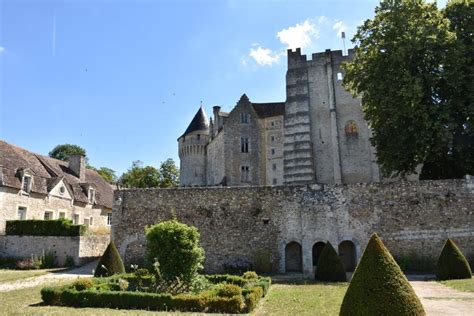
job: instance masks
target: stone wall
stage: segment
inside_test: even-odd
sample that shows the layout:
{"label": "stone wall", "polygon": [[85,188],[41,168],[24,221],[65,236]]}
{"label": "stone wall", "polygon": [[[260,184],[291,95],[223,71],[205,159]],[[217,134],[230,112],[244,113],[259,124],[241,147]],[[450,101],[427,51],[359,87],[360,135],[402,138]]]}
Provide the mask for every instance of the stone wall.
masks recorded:
{"label": "stone wall", "polygon": [[56,262],[60,265],[64,264],[68,256],[73,258],[76,265],[80,265],[97,258],[101,256],[110,242],[110,235],[86,236],[69,237],[47,236],[5,236],[0,236],[0,257],[29,258],[33,255],[40,257],[46,252],[53,251],[55,255]]}
{"label": "stone wall", "polygon": [[144,227],[176,216],[182,222],[196,226],[201,233],[201,242],[206,252],[205,268],[207,272],[222,272],[225,266],[240,262],[251,262],[256,269],[285,273],[285,247],[291,242],[297,242],[302,248],[302,271],[307,275],[313,275],[312,249],[316,242],[329,241],[338,249],[341,242],[348,241],[355,247],[355,260],[359,259],[372,233],[377,232],[394,256],[417,254],[427,256],[435,261],[446,239],[452,236],[469,260],[474,260],[474,194],[471,180],[449,180],[442,181],[401,182],[343,185],[316,185],[259,187],[203,188],[157,189],[141,189],[116,191],[112,234],[118,248],[127,263],[140,262],[144,252]]}

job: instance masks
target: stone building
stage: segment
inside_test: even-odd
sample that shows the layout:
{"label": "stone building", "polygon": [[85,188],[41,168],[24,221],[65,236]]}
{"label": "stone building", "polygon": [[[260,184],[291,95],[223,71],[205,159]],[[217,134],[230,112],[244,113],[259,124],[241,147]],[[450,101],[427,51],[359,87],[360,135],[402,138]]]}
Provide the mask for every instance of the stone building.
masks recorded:
{"label": "stone building", "polygon": [[288,68],[286,76],[286,102],[266,103],[252,103],[244,93],[230,113],[222,112],[219,106],[213,107],[213,116],[209,122],[202,107],[198,111],[183,135],[178,138],[181,176],[180,182],[182,186],[207,186],[224,185],[233,186],[323,183],[327,184],[373,182],[379,181],[379,171],[375,159],[375,154],[370,142],[370,131],[364,119],[360,99],[354,97],[342,87],[342,80],[344,73],[341,67],[342,63],[353,58],[353,51],[349,49],[348,56],[343,55],[341,51],[326,50],[326,52],[312,54],[312,60],[307,60],[306,55],[301,55],[300,49],[288,50]]}
{"label": "stone building", "polygon": [[6,220],[25,219],[42,219],[46,220],[62,218],[72,219],[75,224],[86,224],[91,231],[108,230],[111,224],[113,193],[113,188],[96,171],[86,168],[84,156],[72,156],[68,162],[63,161],[33,153],[22,148],[0,141],[0,235],[5,233],[5,224]]}

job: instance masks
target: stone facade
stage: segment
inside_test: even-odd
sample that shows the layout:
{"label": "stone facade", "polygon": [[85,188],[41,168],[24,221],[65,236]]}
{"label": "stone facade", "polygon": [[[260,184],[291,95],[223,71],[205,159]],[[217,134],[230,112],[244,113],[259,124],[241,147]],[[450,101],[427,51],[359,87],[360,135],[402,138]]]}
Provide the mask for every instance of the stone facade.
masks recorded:
{"label": "stone facade", "polygon": [[210,272],[223,272],[225,266],[241,262],[251,263],[257,270],[274,272],[301,271],[308,276],[312,276],[314,259],[318,254],[318,243],[330,241],[339,252],[348,270],[353,269],[372,233],[378,233],[394,256],[416,254],[431,258],[434,263],[446,239],[450,237],[455,240],[469,260],[474,260],[474,194],[472,180],[459,180],[377,183],[342,185],[263,186],[257,187],[152,189],[123,190],[115,192],[115,199],[112,236],[121,254],[127,263],[141,262],[144,252],[144,227],[174,217],[183,222],[197,227],[201,233],[201,243],[206,252],[205,271]]}
{"label": "stone facade", "polygon": [[[328,184],[374,182],[380,181],[379,170],[375,160],[375,152],[370,143],[371,133],[364,119],[360,98],[354,98],[342,85],[343,71],[340,64],[353,58],[353,50],[346,56],[340,51],[328,51],[313,54],[310,61],[299,50],[288,50],[288,70],[286,76],[286,103],[251,103],[244,94],[230,113],[221,112],[219,106],[213,107],[213,117],[209,123],[201,107],[184,134],[178,139],[181,162],[181,186],[203,186],[226,185],[234,186],[320,183]],[[206,150],[201,150],[191,157],[182,153],[189,152],[188,146],[197,146]],[[241,150],[242,137],[248,142],[248,152]],[[206,171],[206,177],[198,176],[203,174],[202,170]]]}
{"label": "stone facade", "polygon": [[110,241],[110,235],[93,235],[73,237],[43,236],[12,236],[0,236],[0,257],[29,258],[33,255],[39,257],[50,251],[54,253],[56,262],[60,265],[64,265],[68,256],[73,258],[75,264],[80,265],[100,257],[104,252]]}

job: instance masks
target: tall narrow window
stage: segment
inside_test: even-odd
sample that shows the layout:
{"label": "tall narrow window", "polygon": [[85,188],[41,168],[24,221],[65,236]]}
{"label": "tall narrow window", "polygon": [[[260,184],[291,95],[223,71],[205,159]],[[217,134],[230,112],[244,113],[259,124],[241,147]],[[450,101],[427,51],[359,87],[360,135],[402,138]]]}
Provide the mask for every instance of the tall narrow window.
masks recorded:
{"label": "tall narrow window", "polygon": [[273,134],[271,137],[271,142],[274,142],[275,141],[275,137]]}
{"label": "tall narrow window", "polygon": [[23,177],[22,190],[25,192],[30,192],[31,188],[31,177],[29,176],[25,176]]}
{"label": "tall narrow window", "polygon": [[89,188],[88,191],[88,197],[89,203],[93,204],[94,202],[95,204],[95,190],[93,188]]}
{"label": "tall narrow window", "polygon": [[250,120],[250,115],[247,113],[241,113],[240,116],[240,123],[243,124],[248,124]]}
{"label": "tall narrow window", "polygon": [[53,213],[49,211],[46,211],[44,214],[44,220],[52,220],[53,218]]}
{"label": "tall narrow window", "polygon": [[107,213],[107,226],[111,226],[112,222],[112,213]]}
{"label": "tall narrow window", "polygon": [[271,154],[272,156],[275,155],[276,151],[274,148],[271,148]]}
{"label": "tall narrow window", "polygon": [[274,172],[277,168],[276,164],[274,163],[272,166],[272,170],[274,170]]}
{"label": "tall narrow window", "polygon": [[75,225],[79,225],[79,214],[74,214],[73,217],[73,224]]}
{"label": "tall narrow window", "polygon": [[249,151],[249,138],[247,137],[241,137],[241,152],[244,153],[248,153]]}
{"label": "tall narrow window", "polygon": [[241,166],[241,182],[250,182],[250,175],[249,166]]}
{"label": "tall narrow window", "polygon": [[27,208],[25,207],[20,207],[22,206],[18,207],[17,219],[20,220],[25,220],[26,218],[26,214]]}

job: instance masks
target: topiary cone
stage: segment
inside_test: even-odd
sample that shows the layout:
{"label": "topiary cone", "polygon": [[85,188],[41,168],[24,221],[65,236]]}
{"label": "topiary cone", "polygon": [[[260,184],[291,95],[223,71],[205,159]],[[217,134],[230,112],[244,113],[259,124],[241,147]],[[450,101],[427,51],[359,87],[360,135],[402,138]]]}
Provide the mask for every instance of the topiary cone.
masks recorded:
{"label": "topiary cone", "polygon": [[94,274],[95,277],[110,276],[114,274],[121,273],[125,273],[125,268],[123,262],[117,249],[113,241],[111,241],[99,261]]}
{"label": "topiary cone", "polygon": [[331,282],[343,282],[347,281],[347,279],[344,267],[338,255],[333,247],[329,241],[328,241],[324,247],[319,258],[316,266],[315,279],[317,280]]}
{"label": "topiary cone", "polygon": [[371,315],[426,315],[422,305],[419,299],[403,273],[389,252],[385,247],[377,234],[373,234],[354,273],[352,280],[346,293],[340,311],[340,315],[362,315],[366,316]]}
{"label": "topiary cone", "polygon": [[436,270],[436,275],[439,280],[458,279],[467,279],[471,278],[472,273],[469,265],[466,259],[460,250],[457,246],[452,239],[448,238],[442,250],[437,263]]}

